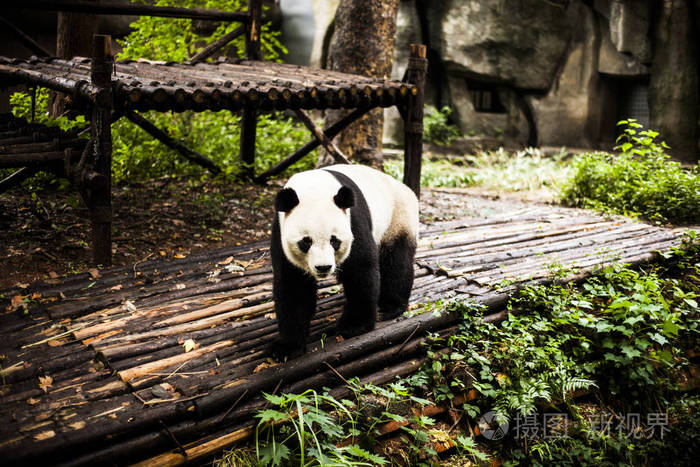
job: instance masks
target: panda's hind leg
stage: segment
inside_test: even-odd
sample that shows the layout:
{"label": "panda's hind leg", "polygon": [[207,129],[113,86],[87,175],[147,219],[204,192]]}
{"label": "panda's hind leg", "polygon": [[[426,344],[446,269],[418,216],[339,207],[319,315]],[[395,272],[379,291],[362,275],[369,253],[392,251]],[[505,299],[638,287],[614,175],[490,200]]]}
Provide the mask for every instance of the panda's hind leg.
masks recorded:
{"label": "panda's hind leg", "polygon": [[392,319],[404,313],[407,309],[414,278],[414,260],[416,248],[415,240],[408,233],[403,233],[380,245],[379,252],[380,273],[381,279],[380,292],[378,304],[379,310],[379,320],[385,320]]}

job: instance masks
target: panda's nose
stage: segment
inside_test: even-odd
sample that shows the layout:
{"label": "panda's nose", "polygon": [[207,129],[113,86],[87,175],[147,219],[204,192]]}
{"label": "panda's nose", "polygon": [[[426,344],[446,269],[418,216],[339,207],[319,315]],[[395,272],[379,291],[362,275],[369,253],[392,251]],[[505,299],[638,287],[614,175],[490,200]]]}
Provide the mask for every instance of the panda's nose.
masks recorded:
{"label": "panda's nose", "polygon": [[332,266],[333,265],[318,265],[314,267],[318,273],[325,274],[329,272],[331,270]]}

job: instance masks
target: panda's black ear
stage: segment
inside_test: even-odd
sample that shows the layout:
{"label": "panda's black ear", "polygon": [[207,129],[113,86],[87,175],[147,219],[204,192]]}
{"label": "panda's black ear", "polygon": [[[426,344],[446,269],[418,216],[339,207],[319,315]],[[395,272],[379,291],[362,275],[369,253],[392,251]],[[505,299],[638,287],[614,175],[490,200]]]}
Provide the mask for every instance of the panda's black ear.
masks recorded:
{"label": "panda's black ear", "polygon": [[275,209],[280,212],[290,212],[293,208],[299,204],[299,200],[297,195],[295,191],[291,188],[283,188],[277,195],[275,201]]}
{"label": "panda's black ear", "polygon": [[334,197],[334,201],[337,206],[342,209],[346,209],[354,206],[354,194],[352,190],[346,186],[342,186]]}

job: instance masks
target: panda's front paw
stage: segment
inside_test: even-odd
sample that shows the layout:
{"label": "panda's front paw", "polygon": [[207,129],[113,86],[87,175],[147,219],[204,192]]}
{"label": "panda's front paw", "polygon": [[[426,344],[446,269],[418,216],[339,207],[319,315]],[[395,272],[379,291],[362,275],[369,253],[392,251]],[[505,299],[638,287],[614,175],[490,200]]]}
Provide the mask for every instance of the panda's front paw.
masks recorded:
{"label": "panda's front paw", "polygon": [[276,361],[283,362],[295,358],[304,354],[306,350],[305,345],[300,345],[296,343],[291,343],[278,340],[270,344],[269,353]]}
{"label": "panda's front paw", "polygon": [[374,328],[373,322],[371,325],[367,324],[355,324],[343,323],[341,322],[336,328],[336,334],[341,336],[344,338],[348,338],[360,335],[373,330]]}
{"label": "panda's front paw", "polygon": [[377,318],[380,321],[385,321],[393,319],[398,317],[402,315],[406,311],[406,307],[399,307],[395,308],[386,310],[382,309],[378,311]]}

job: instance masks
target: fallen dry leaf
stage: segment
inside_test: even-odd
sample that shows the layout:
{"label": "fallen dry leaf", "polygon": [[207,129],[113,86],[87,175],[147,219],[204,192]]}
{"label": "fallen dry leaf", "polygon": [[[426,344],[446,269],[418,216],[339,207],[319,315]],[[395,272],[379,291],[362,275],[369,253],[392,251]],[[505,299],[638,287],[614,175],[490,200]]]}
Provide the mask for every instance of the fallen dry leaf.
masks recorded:
{"label": "fallen dry leaf", "polygon": [[264,318],[269,319],[275,319],[275,313],[268,313],[264,315]]}
{"label": "fallen dry leaf", "polygon": [[40,402],[40,400],[35,398],[30,397],[30,398],[27,399],[27,403],[31,405],[35,405]]}
{"label": "fallen dry leaf", "polygon": [[53,380],[52,376],[47,375],[45,376],[40,376],[38,377],[39,381],[39,387],[46,393],[48,392],[48,388],[52,386]]}
{"label": "fallen dry leaf", "polygon": [[183,259],[187,257],[186,255],[179,253],[178,253],[173,256],[176,259]]}
{"label": "fallen dry leaf", "polygon": [[270,364],[264,362],[255,367],[255,368],[253,371],[253,373],[257,373],[261,371],[270,367]]}
{"label": "fallen dry leaf", "polygon": [[224,260],[220,262],[219,262],[216,264],[222,265],[226,265],[230,264],[233,260],[234,258],[233,256],[229,256]]}
{"label": "fallen dry leaf", "polygon": [[137,308],[136,307],[131,301],[127,300],[126,299],[122,305],[122,310],[124,311],[128,311],[132,312],[136,311]]}
{"label": "fallen dry leaf", "polygon": [[189,352],[199,347],[195,342],[193,339],[188,339],[184,341],[183,345],[185,353]]}
{"label": "fallen dry leaf", "polygon": [[342,336],[338,335],[336,337],[335,335],[336,341],[340,343],[344,341],[344,338]]}
{"label": "fallen dry leaf", "polygon": [[67,341],[64,339],[52,339],[54,340],[49,340],[47,343],[48,346],[53,347],[59,346],[65,344]]}
{"label": "fallen dry leaf", "polygon": [[29,284],[27,283],[16,283],[15,286],[19,288],[25,289],[25,288],[29,287]]}
{"label": "fallen dry leaf", "polygon": [[86,422],[84,421],[79,421],[67,425],[75,430],[78,430],[83,428],[86,426]]}
{"label": "fallen dry leaf", "polygon": [[41,441],[47,439],[52,438],[55,436],[55,432],[52,430],[48,430],[50,431],[45,431],[34,435],[34,439],[38,441]]}
{"label": "fallen dry leaf", "polygon": [[165,252],[167,251],[161,250],[159,251],[159,255],[165,257],[167,253]]}
{"label": "fallen dry leaf", "polygon": [[112,290],[117,291],[122,289],[123,287],[123,285],[122,284],[118,284],[114,286],[109,289]]}
{"label": "fallen dry leaf", "polygon": [[100,273],[98,269],[96,268],[92,268],[88,270],[88,271],[90,275],[93,279],[96,279],[100,277]]}
{"label": "fallen dry leaf", "polygon": [[48,274],[49,278],[54,279],[58,278],[60,276],[54,271],[50,271]]}
{"label": "fallen dry leaf", "polygon": [[15,295],[11,300],[11,306],[14,308],[25,305],[24,300],[25,296],[21,295]]}
{"label": "fallen dry leaf", "polygon": [[34,292],[31,296],[30,298],[33,300],[36,300],[40,298],[41,296],[41,294],[37,292]]}

